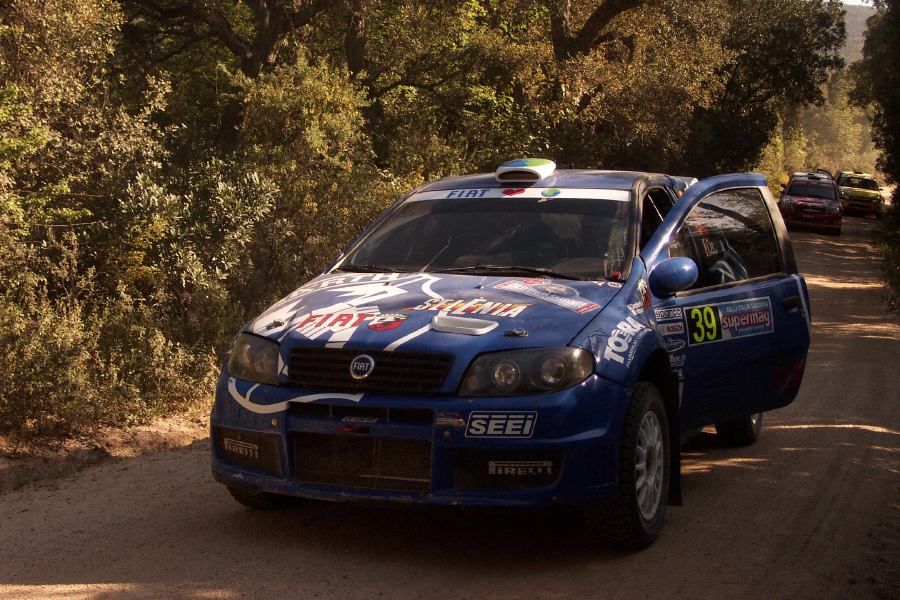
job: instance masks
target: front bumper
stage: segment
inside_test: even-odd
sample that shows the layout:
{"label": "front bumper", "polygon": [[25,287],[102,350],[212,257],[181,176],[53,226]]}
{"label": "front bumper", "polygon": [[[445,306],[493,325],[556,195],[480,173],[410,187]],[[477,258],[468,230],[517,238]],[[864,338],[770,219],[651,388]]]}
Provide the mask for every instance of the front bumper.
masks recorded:
{"label": "front bumper", "polygon": [[843,201],[842,205],[844,209],[845,213],[852,214],[879,215],[881,212],[882,204],[871,199],[865,198],[856,198],[852,197],[847,200]]}
{"label": "front bumper", "polygon": [[226,485],[286,495],[338,501],[365,500],[412,503],[483,506],[538,506],[556,503],[580,503],[616,493],[621,428],[628,396],[622,386],[594,375],[575,387],[556,393],[507,398],[462,398],[454,395],[410,396],[367,394],[354,399],[345,394],[302,394],[295,388],[255,385],[233,379],[223,372],[211,417],[212,468],[215,478]]}
{"label": "front bumper", "polygon": [[791,211],[781,210],[783,220],[788,226],[832,230],[840,230],[842,222],[842,216],[840,213],[836,214],[832,214],[824,212],[811,212],[795,210]]}

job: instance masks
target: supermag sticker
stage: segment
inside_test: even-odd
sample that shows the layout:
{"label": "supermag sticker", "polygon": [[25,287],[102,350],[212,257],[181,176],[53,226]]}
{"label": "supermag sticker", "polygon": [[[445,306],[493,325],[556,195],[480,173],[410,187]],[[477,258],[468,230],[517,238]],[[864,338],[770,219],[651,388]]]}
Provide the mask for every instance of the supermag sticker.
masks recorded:
{"label": "supermag sticker", "polygon": [[773,315],[769,297],[690,307],[685,309],[688,332],[688,342],[690,346],[770,333],[774,331]]}

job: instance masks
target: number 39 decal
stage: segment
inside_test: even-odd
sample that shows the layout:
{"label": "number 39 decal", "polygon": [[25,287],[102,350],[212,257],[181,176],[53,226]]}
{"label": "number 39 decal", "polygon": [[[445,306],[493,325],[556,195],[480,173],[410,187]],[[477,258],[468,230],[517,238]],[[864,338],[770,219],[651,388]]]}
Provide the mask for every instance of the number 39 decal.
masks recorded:
{"label": "number 39 decal", "polygon": [[715,341],[722,339],[722,335],[720,315],[717,307],[713,306],[703,306],[688,309],[688,325],[689,343],[692,345]]}

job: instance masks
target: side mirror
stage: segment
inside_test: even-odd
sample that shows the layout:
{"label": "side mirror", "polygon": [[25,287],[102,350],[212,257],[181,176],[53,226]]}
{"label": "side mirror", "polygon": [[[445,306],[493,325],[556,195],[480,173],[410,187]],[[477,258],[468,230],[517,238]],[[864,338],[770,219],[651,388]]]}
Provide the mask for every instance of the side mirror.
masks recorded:
{"label": "side mirror", "polygon": [[849,194],[846,192],[841,192],[840,196],[842,200],[848,200],[849,198]]}
{"label": "side mirror", "polygon": [[654,296],[661,298],[667,298],[679,291],[687,289],[696,282],[698,275],[698,267],[692,259],[684,257],[673,257],[665,260],[658,264],[651,272],[649,276],[649,287]]}

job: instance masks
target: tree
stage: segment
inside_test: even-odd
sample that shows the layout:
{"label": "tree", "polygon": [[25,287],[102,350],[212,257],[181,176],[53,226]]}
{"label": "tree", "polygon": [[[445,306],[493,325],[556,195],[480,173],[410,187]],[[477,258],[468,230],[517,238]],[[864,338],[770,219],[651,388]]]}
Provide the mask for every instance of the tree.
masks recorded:
{"label": "tree", "polygon": [[724,171],[749,169],[757,162],[763,149],[778,125],[778,110],[823,102],[822,87],[831,72],[843,66],[839,53],[846,36],[841,3],[836,1],[762,0],[755,2],[727,0],[730,16],[729,27],[722,44],[732,57],[717,73],[725,85],[711,108],[698,111],[689,127],[688,152],[684,162],[684,170],[698,176]]}
{"label": "tree", "polygon": [[862,106],[871,105],[873,110],[872,123],[874,141],[881,151],[878,167],[894,181],[900,181],[900,3],[895,0],[879,0],[875,2],[877,11],[869,20],[863,52],[863,59],[853,65],[855,84],[853,99]]}

